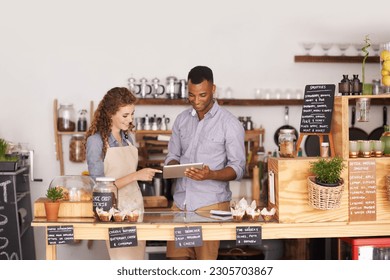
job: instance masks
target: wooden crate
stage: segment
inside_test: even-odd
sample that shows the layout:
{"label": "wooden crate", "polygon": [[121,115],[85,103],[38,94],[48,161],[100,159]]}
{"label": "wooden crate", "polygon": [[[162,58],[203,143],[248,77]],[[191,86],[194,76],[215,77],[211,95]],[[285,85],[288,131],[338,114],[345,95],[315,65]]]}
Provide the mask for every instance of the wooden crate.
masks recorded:
{"label": "wooden crate", "polygon": [[[333,222],[337,221],[344,222],[348,221],[348,193],[346,187],[342,196],[340,208],[332,210],[320,210],[312,208],[308,203],[307,179],[311,174],[309,173],[310,161],[316,160],[316,158],[270,158],[268,161],[268,168],[274,172],[275,182],[275,204],[269,203],[269,207],[275,207],[276,211],[276,217],[280,223],[299,223],[322,222]],[[343,178],[347,177],[344,174]]]}
{"label": "wooden crate", "polygon": [[[63,201],[60,206],[59,213],[59,218],[72,217],[92,217],[94,216],[92,208],[92,201],[83,201],[79,202]],[[34,217],[38,218],[39,217],[46,217],[45,209],[44,207],[44,203],[48,198],[38,198],[34,203]]]}
{"label": "wooden crate", "polygon": [[[268,168],[274,172],[275,176],[275,204],[269,203],[268,207],[275,207],[276,211],[276,217],[280,223],[326,222],[349,222],[348,212],[349,202],[349,193],[348,166],[341,175],[345,184],[341,202],[340,208],[331,210],[320,210],[312,208],[308,203],[307,178],[309,175],[310,161],[315,161],[317,158],[270,158]],[[376,163],[376,221],[390,221],[390,202],[387,197],[386,175],[390,174],[390,158],[385,157],[375,159]],[[350,161],[355,159],[346,159],[346,165]]]}
{"label": "wooden crate", "polygon": [[[92,208],[92,201],[73,202],[69,201],[62,201],[59,211],[59,218],[63,218],[67,217],[69,218],[90,217],[94,216]],[[143,196],[144,204],[144,208],[164,208],[168,207],[168,199],[164,196]],[[34,204],[34,217],[39,218],[46,217],[45,209],[44,206],[44,202],[48,199],[43,197],[36,200]]]}

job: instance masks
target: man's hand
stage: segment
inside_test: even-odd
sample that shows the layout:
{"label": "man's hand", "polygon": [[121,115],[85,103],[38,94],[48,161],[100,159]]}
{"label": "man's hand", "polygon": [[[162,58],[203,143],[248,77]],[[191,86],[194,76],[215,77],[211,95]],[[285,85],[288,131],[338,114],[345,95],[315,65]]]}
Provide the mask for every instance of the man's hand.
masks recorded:
{"label": "man's hand", "polygon": [[212,172],[207,165],[204,165],[202,169],[194,168],[193,167],[191,168],[186,169],[185,174],[185,176],[191,179],[199,181],[210,179],[211,179],[211,176]]}

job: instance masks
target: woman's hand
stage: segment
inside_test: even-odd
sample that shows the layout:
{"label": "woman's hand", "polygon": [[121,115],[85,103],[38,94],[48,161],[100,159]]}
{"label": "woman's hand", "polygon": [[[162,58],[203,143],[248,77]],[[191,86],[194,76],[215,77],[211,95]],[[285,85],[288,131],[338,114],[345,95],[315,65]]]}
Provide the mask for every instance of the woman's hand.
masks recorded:
{"label": "woman's hand", "polygon": [[162,171],[157,169],[149,168],[143,168],[145,169],[138,170],[136,173],[137,177],[137,181],[152,181],[156,173],[162,173]]}

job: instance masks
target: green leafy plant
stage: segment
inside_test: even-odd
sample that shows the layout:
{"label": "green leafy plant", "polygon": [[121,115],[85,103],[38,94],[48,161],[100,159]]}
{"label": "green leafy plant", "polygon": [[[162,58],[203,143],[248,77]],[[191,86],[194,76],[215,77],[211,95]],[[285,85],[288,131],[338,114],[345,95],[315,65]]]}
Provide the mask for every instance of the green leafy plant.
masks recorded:
{"label": "green leafy plant", "polygon": [[369,35],[366,35],[364,40],[365,44],[365,45],[362,49],[363,54],[364,52],[364,57],[362,63],[362,80],[363,90],[364,92],[365,82],[365,64],[367,59],[369,55],[369,53],[368,49],[371,45],[370,38],[369,40]]}
{"label": "green leafy plant", "polygon": [[11,156],[7,156],[6,154],[8,146],[8,144],[5,140],[0,138],[0,161],[17,161],[18,159],[18,157]]}
{"label": "green leafy plant", "polygon": [[50,201],[55,202],[60,200],[63,199],[63,190],[60,188],[52,187],[47,189],[46,196]]}
{"label": "green leafy plant", "polygon": [[315,176],[317,182],[327,184],[336,184],[340,182],[341,178],[341,173],[346,166],[344,162],[343,158],[337,156],[332,158],[321,158],[314,162],[310,162],[310,170]]}

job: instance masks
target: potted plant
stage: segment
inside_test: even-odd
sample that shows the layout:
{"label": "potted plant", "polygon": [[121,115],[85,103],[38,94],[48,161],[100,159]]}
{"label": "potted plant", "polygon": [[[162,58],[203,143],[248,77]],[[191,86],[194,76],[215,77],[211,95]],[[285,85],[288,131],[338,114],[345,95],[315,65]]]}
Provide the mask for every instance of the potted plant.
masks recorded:
{"label": "potted plant", "polygon": [[337,156],[332,158],[321,158],[314,162],[310,162],[310,171],[314,174],[316,183],[323,186],[332,187],[337,186],[343,183],[343,179],[341,177],[341,173],[346,166],[345,166],[343,158]]}
{"label": "potted plant", "polygon": [[8,148],[8,144],[5,140],[0,138],[0,171],[13,171],[17,170],[18,166],[19,157],[14,156],[10,156],[6,154]]}
{"label": "potted plant", "polygon": [[327,210],[340,207],[340,202],[344,187],[344,181],[341,177],[342,172],[346,166],[344,162],[343,158],[337,156],[332,158],[321,158],[316,161],[310,163],[310,172],[315,176],[308,176],[308,186],[309,204],[314,208],[322,210]]}
{"label": "potted plant", "polygon": [[47,221],[57,221],[58,217],[59,209],[61,200],[63,199],[63,192],[62,188],[53,187],[49,187],[47,190],[46,195],[47,200],[44,204],[45,208]]}

